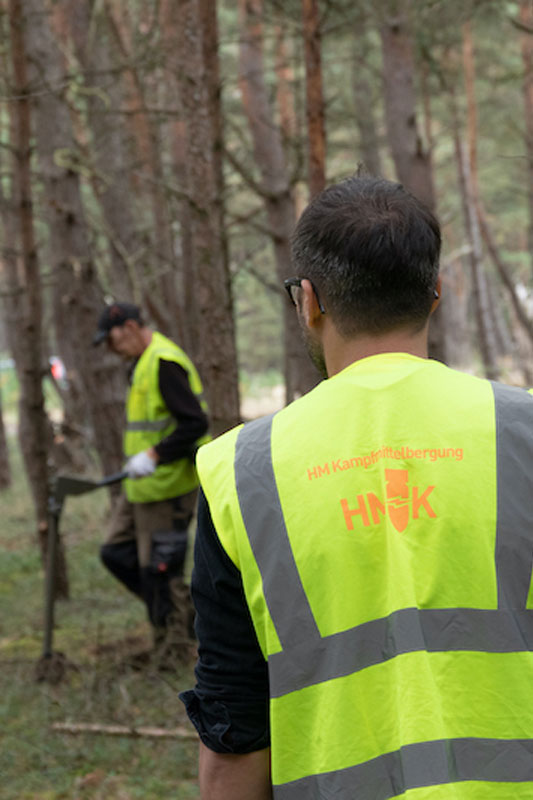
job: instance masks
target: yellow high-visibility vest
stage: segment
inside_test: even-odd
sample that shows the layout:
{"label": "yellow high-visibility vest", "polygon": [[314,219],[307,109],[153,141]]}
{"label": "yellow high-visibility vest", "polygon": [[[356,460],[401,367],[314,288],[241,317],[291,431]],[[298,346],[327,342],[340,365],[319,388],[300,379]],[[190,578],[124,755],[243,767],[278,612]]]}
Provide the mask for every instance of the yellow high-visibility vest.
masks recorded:
{"label": "yellow high-visibility vest", "polygon": [[[207,406],[202,397],[202,383],[192,362],[180,347],[160,333],[154,332],[150,343],[140,357],[135,367],[131,386],[128,394],[126,407],[127,421],[123,444],[125,457],[129,457],[156,444],[176,430],[178,423],[170,414],[159,391],[159,360],[175,362],[186,370],[191,389],[207,413]],[[130,502],[153,502],[180,496],[193,490],[199,483],[192,458],[183,458],[176,461],[158,466],[153,474],[136,480],[127,479],[124,483],[127,496]],[[196,444],[201,445],[211,439],[206,434]]]}
{"label": "yellow high-visibility vest", "polygon": [[222,546],[239,570],[258,640],[269,666],[272,775],[275,800],[384,800],[399,797],[415,800],[502,800],[533,797],[533,397],[523,390],[490,383],[407,354],[384,354],[358,361],[276,414],[237,428],[200,450],[197,468]]}

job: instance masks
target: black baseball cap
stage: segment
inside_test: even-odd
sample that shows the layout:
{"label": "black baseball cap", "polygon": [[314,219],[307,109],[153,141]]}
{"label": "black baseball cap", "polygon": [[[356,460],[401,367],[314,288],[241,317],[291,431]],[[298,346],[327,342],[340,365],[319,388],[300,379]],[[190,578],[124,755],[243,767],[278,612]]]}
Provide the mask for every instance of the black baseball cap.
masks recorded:
{"label": "black baseball cap", "polygon": [[97,330],[92,341],[93,346],[98,345],[108,337],[111,328],[122,325],[128,320],[134,320],[142,325],[141,320],[140,310],[138,306],[129,303],[117,302],[106,306],[103,311],[99,319]]}

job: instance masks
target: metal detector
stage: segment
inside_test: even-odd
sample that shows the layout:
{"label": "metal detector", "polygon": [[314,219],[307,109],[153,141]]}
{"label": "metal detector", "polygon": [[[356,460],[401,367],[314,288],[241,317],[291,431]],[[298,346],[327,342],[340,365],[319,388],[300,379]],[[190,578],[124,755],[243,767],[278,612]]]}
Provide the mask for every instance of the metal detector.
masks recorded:
{"label": "metal detector", "polygon": [[129,475],[125,470],[105,477],[99,480],[92,480],[75,476],[58,475],[51,482],[48,500],[48,537],[47,560],[45,587],[45,619],[43,653],[36,667],[36,677],[37,681],[60,682],[68,662],[62,653],[54,653],[52,647],[54,620],[56,560],[59,532],[59,521],[66,497],[84,494],[120,482]]}

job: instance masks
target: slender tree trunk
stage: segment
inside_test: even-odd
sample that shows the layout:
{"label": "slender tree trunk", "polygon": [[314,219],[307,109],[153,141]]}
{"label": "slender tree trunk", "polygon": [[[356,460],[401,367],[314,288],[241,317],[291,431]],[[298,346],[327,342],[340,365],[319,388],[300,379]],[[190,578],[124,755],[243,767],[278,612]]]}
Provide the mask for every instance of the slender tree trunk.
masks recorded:
{"label": "slender tree trunk", "polygon": [[459,120],[454,94],[452,89],[450,93],[451,99],[450,107],[453,127],[453,135],[458,175],[458,180],[463,210],[466,234],[470,247],[469,257],[472,280],[472,292],[475,311],[478,344],[486,377],[493,379],[497,378],[499,373],[497,363],[496,346],[490,320],[488,301],[488,291],[482,263],[483,256],[479,224],[473,192],[469,158],[466,147],[461,135]]}
{"label": "slender tree trunk", "polygon": [[134,66],[133,47],[131,41],[132,35],[128,25],[128,15],[120,14],[112,0],[104,0],[111,33],[120,51],[127,81],[129,98],[128,104],[132,119],[140,164],[138,171],[143,187],[150,196],[154,229],[154,251],[151,255],[156,267],[155,279],[146,294],[145,303],[149,305],[150,295],[157,294],[164,300],[151,306],[152,313],[156,313],[158,325],[163,331],[178,339],[180,332],[177,322],[179,315],[179,305],[176,294],[175,265],[168,200],[164,182],[157,131],[148,111],[144,88],[137,70]]}
{"label": "slender tree trunk", "polygon": [[[54,279],[54,320],[57,332],[57,344],[68,368],[70,381],[78,387],[77,423],[84,422],[87,415],[94,433],[94,441],[105,472],[117,472],[122,462],[123,400],[125,389],[123,376],[116,366],[116,359],[96,350],[91,344],[98,316],[103,306],[103,294],[98,284],[82,199],[79,171],[72,168],[77,153],[68,106],[55,91],[36,92],[33,101],[37,152],[45,201],[45,219],[48,225],[50,262]],[[52,35],[49,14],[42,11],[41,0],[26,0],[27,15],[25,28],[29,50],[32,54],[33,86],[42,87],[61,85],[65,76],[61,54]],[[57,154],[70,153],[64,160]]]}
{"label": "slender tree trunk", "polygon": [[296,139],[298,131],[298,120],[295,105],[295,97],[293,88],[295,80],[294,70],[291,64],[289,50],[287,45],[286,34],[282,12],[277,11],[274,31],[275,43],[276,103],[280,118],[280,126],[283,139],[285,152],[287,156],[292,148],[296,146]]}
{"label": "slender tree trunk", "polygon": [[[130,176],[131,161],[128,157],[127,130],[114,112],[123,106],[122,82],[116,79],[113,69],[118,64],[113,62],[114,41],[110,39],[105,15],[93,13],[89,0],[55,0],[51,6],[51,18],[54,31],[60,42],[67,70],[76,70],[83,81],[87,102],[86,107],[91,136],[87,136],[84,120],[76,107],[69,107],[77,126],[77,145],[85,156],[85,168],[90,167],[89,178],[95,198],[101,209],[103,232],[109,242],[111,269],[107,278],[113,296],[117,299],[131,299],[136,292],[137,263],[144,261],[150,249],[138,220],[139,214]],[[135,298],[138,303],[142,297],[140,291]]]}
{"label": "slender tree trunk", "polygon": [[367,173],[373,176],[378,176],[382,175],[381,155],[379,145],[380,139],[376,123],[375,106],[371,82],[368,74],[367,61],[369,50],[368,35],[363,22],[362,26],[358,32],[357,41],[353,48],[352,65],[352,83],[353,89],[354,111],[359,137],[359,157],[363,167]]}
{"label": "slender tree trunk", "polygon": [[[239,0],[239,13],[241,37],[239,61],[239,81],[244,108],[252,135],[255,160],[261,174],[261,185],[254,184],[264,203],[273,243],[278,278],[280,282],[291,275],[290,241],[295,223],[294,201],[291,190],[280,131],[274,121],[264,78],[262,21],[263,11],[262,0]],[[294,309],[287,302],[284,308],[285,372],[287,402],[304,393],[318,382],[318,374],[305,353]]]}
{"label": "slender tree trunk", "polygon": [[[465,254],[465,247],[460,247],[456,250],[453,249],[453,238],[454,232],[450,225],[445,235],[451,250],[450,255],[441,262],[441,271],[443,284],[442,301],[446,306],[446,316],[449,325],[447,333],[447,352],[450,366],[468,370],[472,362],[471,331],[468,317],[469,283],[467,276],[468,265],[464,266]],[[466,247],[467,251],[470,254],[470,248]]]}
{"label": "slender tree trunk", "polygon": [[302,9],[306,78],[306,107],[308,151],[308,181],[310,196],[313,197],[324,189],[326,182],[326,142],[325,109],[322,85],[321,48],[321,36],[318,0],[302,0]]}
{"label": "slender tree trunk", "polygon": [[468,236],[471,246],[470,258],[472,278],[473,298],[476,315],[479,347],[486,377],[492,379],[497,379],[499,372],[497,364],[497,350],[490,318],[487,284],[483,269],[483,255],[479,224],[473,193],[468,154],[463,142],[459,140],[456,144],[456,154],[460,179],[462,200]]}
{"label": "slender tree trunk", "polygon": [[220,73],[218,32],[217,3],[212,0],[198,0],[200,24],[202,33],[202,48],[204,75],[208,97],[208,109],[210,117],[213,142],[212,141],[213,166],[216,183],[216,202],[219,207],[219,211],[221,231],[225,242],[224,219],[224,206],[225,184],[223,170],[224,138],[224,128],[221,99],[222,90]]}
{"label": "slender tree trunk", "polygon": [[478,212],[480,195],[479,190],[477,164],[477,111],[475,97],[475,71],[472,34],[470,20],[463,25],[463,63],[467,104],[467,134],[466,153],[464,150],[462,142],[458,143],[464,176],[464,200],[466,207],[466,217],[472,244],[472,265],[474,297],[479,334],[480,346],[486,377],[495,379],[500,375],[497,360],[497,347],[490,314],[490,303],[487,280],[483,266],[483,254]]}
{"label": "slender tree trunk", "polygon": [[[221,251],[221,269],[220,280],[224,283],[223,297],[227,298],[228,310],[233,320],[233,302],[230,270],[229,245],[226,229],[225,197],[226,193],[224,174],[224,122],[222,110],[222,89],[219,60],[219,49],[217,3],[212,0],[199,0],[199,17],[202,35],[203,74],[207,93],[207,107],[210,115],[211,133],[211,143],[215,188],[213,200],[216,217],[217,234]],[[230,415],[240,416],[238,392],[234,400],[236,404]],[[231,338],[236,348],[234,325],[232,321],[231,330]],[[234,356],[237,360],[236,350]]]}
{"label": "slender tree trunk", "polygon": [[161,42],[163,78],[161,82],[161,100],[165,108],[173,110],[160,125],[160,141],[168,142],[167,157],[170,167],[172,189],[169,198],[169,208],[173,220],[179,224],[179,233],[175,234],[175,247],[178,267],[176,275],[177,283],[177,290],[179,342],[195,360],[200,337],[194,289],[194,269],[192,251],[192,237],[188,219],[186,191],[187,183],[187,149],[185,124],[180,106],[181,101],[179,88],[180,58],[176,45],[179,10],[175,0],[160,0],[158,11],[159,30],[161,31]]}
{"label": "slender tree trunk", "polygon": [[522,328],[533,345],[533,322],[529,317],[519,298],[510,270],[502,257],[493,235],[491,228],[484,210],[480,202],[477,209],[481,234],[489,255],[498,272],[503,284],[507,290],[515,313],[517,322]]}
{"label": "slender tree trunk", "polygon": [[[0,255],[0,301],[4,317],[6,338],[9,346],[14,338],[13,331],[9,331],[7,324],[10,307],[16,306],[20,300],[20,296],[18,292],[11,297],[11,293],[15,288],[14,283],[18,291],[18,279],[16,273],[15,239],[13,225],[13,219],[14,205],[6,195],[4,187],[0,184],[0,211],[1,229],[3,233]],[[11,483],[11,472],[2,404],[2,383],[0,374],[0,489],[9,487]],[[0,166],[4,175],[9,174],[11,164],[4,166],[5,154],[0,154]],[[8,67],[6,55],[4,52],[0,63],[7,78]],[[1,93],[7,96],[9,91],[8,82],[1,81],[0,86]],[[4,36],[6,17],[0,21],[0,35]],[[4,328],[0,324],[0,331]],[[4,185],[8,182],[4,180]]]}
{"label": "slender tree trunk", "polygon": [[[432,210],[437,211],[430,151],[425,149],[417,126],[416,101],[414,85],[415,69],[412,40],[409,25],[410,0],[401,0],[396,4],[391,4],[381,28],[384,76],[385,115],[388,139],[398,178],[402,184]],[[442,303],[432,315],[429,334],[429,353],[431,357],[444,362],[448,361],[446,338],[448,323],[446,316],[446,304]]]}
{"label": "slender tree trunk", "polygon": [[7,442],[7,438],[2,405],[2,397],[1,386],[0,388],[0,489],[8,488],[11,484],[11,474]]}
{"label": "slender tree trunk", "polygon": [[395,15],[388,14],[381,28],[384,75],[385,116],[388,138],[399,181],[431,209],[435,211],[436,203],[429,151],[425,149],[417,125],[415,90],[414,86],[415,66],[408,14],[410,6],[409,0],[401,0],[399,12]]}
{"label": "slender tree trunk", "polygon": [[[533,275],[533,34],[522,30],[521,37],[521,48],[524,73],[523,78],[523,86],[525,129],[525,141],[527,165],[527,188],[529,217],[528,224],[528,247],[530,256],[531,270]],[[529,30],[533,30],[533,11],[531,0],[520,0],[519,14],[520,22]]]}
{"label": "slender tree trunk", "polygon": [[178,23],[176,27],[176,48],[180,56],[180,92],[186,132],[187,209],[191,232],[191,252],[194,268],[194,288],[200,335],[197,353],[198,368],[205,383],[212,428],[216,435],[236,424],[240,418],[239,407],[237,362],[232,304],[223,244],[220,187],[215,154],[219,138],[213,122],[218,113],[208,107],[214,96],[209,95],[205,75],[206,69],[201,10],[198,0],[178,0]]}
{"label": "slender tree trunk", "polygon": [[489,314],[494,335],[497,356],[502,357],[511,355],[514,349],[514,345],[509,327],[502,311],[502,305],[495,293],[494,287],[490,280],[487,280],[487,287]]}
{"label": "slender tree trunk", "polygon": [[[18,203],[17,216],[22,255],[21,262],[23,293],[20,304],[21,315],[17,331],[19,340],[15,347],[20,388],[19,419],[19,436],[35,507],[41,556],[45,562],[48,542],[48,507],[49,479],[47,462],[49,433],[42,386],[43,371],[41,284],[34,229],[31,177],[31,125],[25,30],[26,21],[21,0],[9,0],[10,39],[13,77],[13,95],[18,99],[10,104],[14,167],[15,194]],[[68,596],[68,582],[63,551],[59,548],[56,590],[58,596]]]}

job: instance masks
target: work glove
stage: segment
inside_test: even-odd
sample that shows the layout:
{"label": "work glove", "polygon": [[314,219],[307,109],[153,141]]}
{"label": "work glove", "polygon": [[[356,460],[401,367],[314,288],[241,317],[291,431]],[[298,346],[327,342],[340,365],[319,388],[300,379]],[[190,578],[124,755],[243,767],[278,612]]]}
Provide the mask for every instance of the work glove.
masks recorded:
{"label": "work glove", "polygon": [[157,466],[156,461],[149,455],[148,451],[142,451],[131,457],[126,463],[125,468],[130,479],[138,479],[152,474]]}

